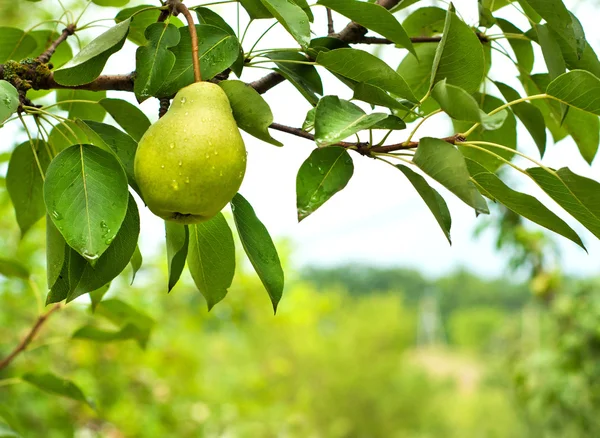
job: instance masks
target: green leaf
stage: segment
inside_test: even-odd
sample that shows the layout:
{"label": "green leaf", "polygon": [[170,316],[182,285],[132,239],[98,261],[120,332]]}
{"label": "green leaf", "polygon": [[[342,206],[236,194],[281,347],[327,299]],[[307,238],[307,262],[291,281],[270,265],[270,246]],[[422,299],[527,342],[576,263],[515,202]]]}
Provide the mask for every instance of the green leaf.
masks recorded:
{"label": "green leaf", "polygon": [[371,129],[397,130],[402,130],[406,128],[406,124],[403,120],[398,117],[394,115],[387,115],[387,117],[371,126]]}
{"label": "green leaf", "polygon": [[131,0],[92,0],[92,2],[100,6],[111,7],[121,7],[126,5]]}
{"label": "green leaf", "polygon": [[101,73],[109,57],[121,49],[125,41],[129,28],[130,20],[128,19],[111,28],[92,41],[86,46],[72,59],[62,67],[54,72],[54,80],[61,85],[74,86],[86,84],[96,79]]}
{"label": "green leaf", "polygon": [[412,43],[404,29],[392,14],[385,8],[377,4],[364,2],[353,0],[319,0],[318,4],[322,5],[331,9],[371,30],[376,32],[400,46],[407,49],[414,54],[416,54]]}
{"label": "green leaf", "polygon": [[17,261],[4,258],[0,258],[0,275],[10,278],[18,278],[26,280],[29,278],[30,274],[28,270],[24,265]]}
{"label": "green leaf", "polygon": [[560,49],[560,47],[552,34],[548,25],[535,25],[535,29],[538,37],[538,41],[542,49],[543,54],[551,79],[555,79],[566,71],[566,65]]}
{"label": "green leaf", "polygon": [[87,264],[84,258],[82,257],[74,250],[65,243],[64,239],[62,239],[63,249],[63,264],[57,279],[51,287],[46,300],[46,304],[56,303],[65,300],[68,296],[76,287]]}
{"label": "green leaf", "polygon": [[173,68],[176,59],[174,53],[167,48],[176,46],[179,42],[180,38],[180,34],[176,26],[164,22],[150,25],[145,32],[145,36],[148,41],[146,45],[138,48],[136,52],[136,71],[137,75],[134,84],[134,92],[139,102],[156,94]]}
{"label": "green leaf", "polygon": [[467,165],[473,181],[487,193],[491,195],[495,201],[499,202],[515,213],[535,223],[567,238],[585,249],[583,243],[578,235],[571,227],[534,197],[511,189],[494,174],[472,160],[467,159]]}
{"label": "green leaf", "polygon": [[18,92],[14,86],[8,82],[0,79],[0,127],[11,115],[15,113],[19,105],[19,97]]}
{"label": "green leaf", "polygon": [[92,312],[96,312],[95,311],[98,305],[102,300],[108,291],[110,287],[110,283],[109,283],[96,290],[89,293],[90,300],[91,302],[91,306]]}
{"label": "green leaf", "polygon": [[187,226],[165,220],[166,240],[169,277],[168,288],[168,292],[170,292],[178,281],[183,271],[185,265],[188,252],[189,240],[189,230]]}
{"label": "green leaf", "polygon": [[63,110],[68,112],[68,118],[72,120],[76,118],[92,120],[99,122],[103,121],[107,111],[100,105],[97,102],[106,97],[106,91],[73,90],[65,89],[56,91],[56,103],[71,100],[84,100],[96,103],[78,102],[69,102],[61,103],[58,107]]}
{"label": "green leaf", "polygon": [[231,27],[220,15],[208,8],[199,6],[192,8],[196,13],[198,20],[200,24],[205,24],[215,26],[225,31],[229,34],[235,36],[235,32]]}
{"label": "green leaf", "polygon": [[[115,17],[115,22],[120,23],[130,18],[131,18],[130,29],[127,38],[135,44],[141,46],[145,45],[147,41],[145,35],[145,31],[147,27],[157,22],[160,12],[157,5],[142,5],[121,10]],[[179,18],[171,16],[168,21],[169,23],[174,25],[179,28],[184,25]],[[146,9],[144,12],[138,12],[144,9]]]}
{"label": "green leaf", "polygon": [[[532,104],[527,102],[521,102],[510,107],[514,114],[519,118],[534,140],[540,152],[540,156],[543,156],[546,148],[546,133],[544,119],[540,110]],[[509,102],[517,100],[521,97],[516,90],[501,82],[494,82],[497,87],[504,97]]]}
{"label": "green leaf", "polygon": [[52,147],[53,152],[58,152],[62,151],[70,146],[75,145],[89,143],[89,140],[86,133],[80,125],[73,121],[64,121],[54,126],[49,136],[48,142]]}
{"label": "green leaf", "polygon": [[138,245],[137,244],[134,252],[131,258],[130,262],[132,269],[132,278],[131,283],[132,285],[134,281],[137,274],[141,268],[141,267],[143,263],[143,257],[140,250]]}
{"label": "green leaf", "polygon": [[260,0],[238,0],[241,4],[248,13],[251,19],[252,20],[256,19],[273,18],[273,14],[266,8]]}
{"label": "green leaf", "polygon": [[93,263],[105,252],[115,237],[125,217],[128,202],[127,177],[120,164],[112,154],[91,145],[75,145],[66,149],[56,156],[48,168],[44,189],[44,198],[48,213],[68,244],[85,258]]}
{"label": "green leaf", "polygon": [[268,128],[273,122],[273,115],[268,104],[255,89],[241,81],[227,80],[219,83],[219,85],[226,93],[232,108],[233,115],[239,127],[253,136],[271,144],[278,146],[283,146],[283,144],[271,137]]}
{"label": "green leaf", "polygon": [[[565,63],[570,70],[580,69],[589,71],[597,77],[600,77],[600,62],[595,52],[588,42],[585,40],[585,47],[582,54],[578,54],[574,48],[565,40],[564,35],[552,30],[551,31],[553,36],[561,50]],[[580,26],[578,19],[574,15],[570,13],[574,23]]]}
{"label": "green leaf", "polygon": [[600,79],[588,72],[583,70],[574,70],[561,75],[550,83],[547,89],[547,94],[554,97],[563,103],[593,114],[600,116],[600,99],[597,97],[600,96]]}
{"label": "green leaf", "polygon": [[[490,131],[480,126],[474,132],[469,135],[469,141],[482,141],[499,144],[503,145],[511,149],[517,149],[517,125],[515,117],[512,112],[508,112],[505,122],[499,129]],[[503,164],[502,160],[486,152],[474,148],[459,146],[459,150],[464,156],[473,160],[484,166],[490,171],[494,172]],[[503,101],[493,96],[476,93],[474,97],[476,101],[481,102],[481,107],[484,112],[489,112],[504,104]],[[507,160],[511,160],[516,153],[507,150],[485,145],[477,145],[481,148],[492,151],[495,154]],[[466,132],[472,125],[469,123],[453,121],[455,132]]]}
{"label": "green leaf", "polygon": [[129,195],[127,213],[118,232],[108,248],[97,261],[93,267],[88,263],[85,267],[76,288],[67,296],[67,302],[71,301],[79,296],[93,291],[100,288],[114,279],[127,267],[136,249],[140,228],[140,223],[138,210],[133,196]]}
{"label": "green leaf", "polygon": [[111,125],[86,120],[79,122],[81,127],[88,128],[86,132],[89,141],[93,144],[100,147],[114,155],[123,168],[127,176],[129,185],[138,193],[141,193],[135,180],[134,167],[134,161],[137,148],[137,143],[128,135]]}
{"label": "green leaf", "polygon": [[[430,79],[438,44],[432,43],[422,44],[416,46],[416,50],[418,58],[411,54],[407,54],[398,67],[397,71],[405,80],[416,96],[420,100],[426,96],[430,89]],[[433,98],[427,98],[418,109],[425,115],[429,114],[440,108]]]}
{"label": "green leaf", "polygon": [[259,220],[250,204],[243,196],[238,193],[234,197],[231,203],[234,218],[241,242],[246,253],[254,268],[266,289],[273,305],[274,312],[276,312],[278,304],[282,296],[284,285],[284,274],[277,251],[272,239],[263,223]]}
{"label": "green leaf", "polygon": [[567,42],[576,52],[578,57],[582,56],[585,46],[585,36],[580,25],[573,20],[571,15],[565,6],[562,0],[521,0],[521,3],[527,4],[544,19],[553,30],[564,37]]}
{"label": "green leaf", "polygon": [[[37,45],[33,52],[34,56],[38,56],[46,50],[59,36],[59,32],[48,30],[36,30],[29,33],[29,35],[35,39]],[[71,46],[68,44],[60,44],[56,49],[51,59],[51,62],[55,69],[61,67],[73,57]]]}
{"label": "green leaf", "polygon": [[444,79],[436,84],[432,91],[432,97],[439,103],[441,108],[451,117],[458,120],[481,123],[484,129],[489,130],[499,129],[505,121],[508,113],[505,109],[491,116],[481,110],[476,100],[468,93],[464,89],[451,85]]}
{"label": "green leaf", "polygon": [[551,198],[576,219],[596,237],[600,239],[600,183],[593,180],[576,174],[567,168],[562,168],[557,171],[550,171],[537,167],[527,169],[527,172],[534,180]]}
{"label": "green leaf", "polygon": [[[508,38],[507,40],[512,49],[515,54],[518,65],[519,68],[525,70],[528,74],[532,70],[534,63],[534,54],[531,42],[526,40],[513,38]],[[517,34],[524,35],[523,31],[512,23],[504,19],[498,18],[496,23],[505,34]]]}
{"label": "green leaf", "polygon": [[120,331],[107,331],[96,328],[92,326],[85,326],[75,332],[72,336],[75,339],[87,339],[102,342],[109,342],[120,340],[135,339],[141,348],[145,348],[149,339],[154,322],[150,317],[134,308],[125,302],[115,299],[109,299],[99,302],[96,308],[95,314],[106,318],[117,326],[121,327]]}
{"label": "green leaf", "polygon": [[323,85],[320,76],[315,67],[311,65],[280,62],[276,61],[309,61],[306,57],[298,52],[286,51],[278,51],[266,54],[265,56],[275,61],[277,67],[276,71],[286,78],[312,105],[316,105],[318,101],[317,95],[323,95]]}
{"label": "green leaf", "polygon": [[449,84],[465,89],[469,94],[477,91],[484,77],[484,57],[483,46],[473,30],[457,17],[451,4],[446,19],[442,39],[438,46],[432,69],[430,87],[445,78]]}
{"label": "green leaf", "polygon": [[232,282],[235,271],[235,247],[231,230],[221,212],[210,220],[197,224],[189,225],[189,248],[187,258],[188,268],[197,287],[206,299],[209,310],[225,297]]}
{"label": "green leaf", "polygon": [[137,142],[141,139],[146,130],[150,127],[151,123],[145,114],[136,106],[122,99],[115,99],[107,98],[99,101],[99,103],[120,126]]}
{"label": "green leaf", "polygon": [[412,161],[424,172],[445,187],[468,205],[475,209],[477,213],[489,214],[487,203],[470,180],[470,176],[463,155],[452,145],[442,140],[433,138],[422,138]]}
{"label": "green leaf", "polygon": [[65,255],[65,241],[57,227],[55,226],[50,217],[46,214],[46,266],[48,289],[52,288],[58,280],[64,265]]}
{"label": "green leaf", "polygon": [[[427,37],[443,33],[447,12],[441,8],[435,7],[424,7],[414,11],[403,21],[402,26],[409,36],[414,37]],[[438,45],[433,45],[434,49]]]}
{"label": "green leaf", "polygon": [[377,123],[387,118],[388,115],[383,113],[376,113],[368,115],[359,107],[349,101],[341,100],[336,96],[325,96],[319,102],[316,108],[315,119],[315,141],[321,147],[335,144],[356,133],[364,129],[368,129]]}
{"label": "green leaf", "polygon": [[20,29],[8,27],[0,27],[0,34],[2,37],[0,40],[0,63],[3,63],[9,60],[19,61],[31,54],[37,47],[37,43],[35,39]]}
{"label": "green leaf", "polygon": [[0,438],[22,438],[22,435],[18,434],[1,416],[0,418]]}
{"label": "green leaf", "polygon": [[338,49],[327,52],[320,52],[317,58],[317,62],[332,72],[343,76],[358,82],[363,82],[367,84],[375,86],[387,91],[399,97],[407,99],[412,102],[418,101],[404,79],[383,61],[370,53],[355,49]]}
{"label": "green leaf", "polygon": [[479,24],[481,27],[490,28],[496,24],[496,20],[491,11],[488,4],[490,4],[489,0],[478,0],[479,16]]}
{"label": "green leaf", "polygon": [[591,165],[597,153],[600,142],[600,119],[594,115],[571,107],[563,123],[567,128],[578,147],[581,155]]}
{"label": "green leaf", "polygon": [[302,127],[303,130],[309,132],[313,130],[314,129],[315,121],[316,107],[312,108],[308,111],[304,121]]}
{"label": "green leaf", "polygon": [[446,203],[439,193],[429,185],[426,179],[408,167],[403,165],[395,165],[407,178],[416,190],[428,207],[441,228],[449,243],[451,244],[451,238],[450,234],[451,226],[451,216]]}
{"label": "green leaf", "polygon": [[[199,55],[202,79],[208,80],[231,66],[237,59],[240,45],[237,39],[220,28],[209,25],[196,25],[199,44]],[[191,45],[191,39],[188,27],[179,28],[180,36],[180,42],[174,47],[169,49],[176,55],[176,61],[172,70],[157,94],[157,97],[167,97],[172,95],[182,88],[194,82]]]}
{"label": "green leaf", "polygon": [[45,215],[45,208],[43,196],[43,177],[51,160],[48,147],[45,142],[38,140],[31,143],[28,141],[16,147],[11,156],[6,176],[6,187],[12,201],[22,236],[39,220]]}
{"label": "green leaf", "polygon": [[39,389],[49,393],[62,396],[88,404],[90,407],[94,408],[92,402],[86,398],[84,394],[79,387],[72,382],[61,378],[53,374],[47,373],[26,373],[21,378],[25,381],[35,386]]}
{"label": "green leaf", "polygon": [[310,215],[334,195],[346,186],[353,174],[354,168],[352,160],[345,148],[335,146],[315,149],[301,166],[298,172],[296,182],[297,204],[298,220],[301,221]]}
{"label": "green leaf", "polygon": [[266,9],[274,16],[302,47],[307,47],[310,43],[310,32],[309,17],[303,9],[292,1],[284,0],[261,0]]}

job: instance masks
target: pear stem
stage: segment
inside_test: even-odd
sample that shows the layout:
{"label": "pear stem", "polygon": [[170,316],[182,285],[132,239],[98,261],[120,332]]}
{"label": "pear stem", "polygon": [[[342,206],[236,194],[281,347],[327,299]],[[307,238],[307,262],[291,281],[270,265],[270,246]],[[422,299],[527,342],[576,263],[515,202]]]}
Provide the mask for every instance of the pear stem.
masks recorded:
{"label": "pear stem", "polygon": [[198,43],[198,39],[195,24],[192,15],[186,5],[179,1],[175,5],[176,11],[183,14],[187,21],[190,33],[191,40],[192,44],[192,56],[194,75],[194,81],[199,83],[202,79],[201,76],[200,63],[198,54],[199,50]]}

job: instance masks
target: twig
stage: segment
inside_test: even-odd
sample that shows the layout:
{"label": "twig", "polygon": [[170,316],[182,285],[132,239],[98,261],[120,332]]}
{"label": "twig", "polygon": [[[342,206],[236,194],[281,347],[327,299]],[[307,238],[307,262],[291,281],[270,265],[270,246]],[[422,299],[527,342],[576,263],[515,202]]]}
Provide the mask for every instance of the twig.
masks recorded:
{"label": "twig", "polygon": [[198,39],[195,24],[192,15],[186,5],[179,0],[169,0],[174,2],[175,10],[180,13],[184,15],[188,24],[192,45],[192,57],[194,73],[194,81],[198,82],[202,81],[201,76],[200,63],[198,54],[199,50],[198,45]]}
{"label": "twig", "polygon": [[330,36],[334,34],[335,34],[333,18],[331,9],[330,8],[326,8],[327,15],[328,31],[328,35]]}
{"label": "twig", "polygon": [[[417,148],[419,145],[419,141],[407,141],[402,143],[380,146],[371,146],[366,142],[342,142],[336,143],[336,145],[350,149],[354,149],[359,153],[366,156],[372,156],[373,153],[387,153],[400,150],[404,150]],[[299,128],[291,127],[276,123],[271,123],[270,128],[300,137],[308,140],[315,141],[315,137],[314,135]],[[452,136],[443,138],[440,140],[453,144],[465,141],[464,136],[457,134]]]}
{"label": "twig", "polygon": [[69,24],[62,32],[60,36],[41,54],[39,55],[37,59],[40,63],[44,64],[48,63],[55,52],[58,46],[66,40],[70,36],[74,34],[76,28],[76,24]]}
{"label": "twig", "polygon": [[45,313],[39,316],[35,323],[29,332],[11,353],[7,357],[0,361],[0,370],[8,366],[20,353],[24,351],[37,335],[44,324],[51,315],[55,312],[62,308],[63,304],[62,303],[58,303],[51,308]]}
{"label": "twig", "polygon": [[280,74],[276,72],[271,72],[265,76],[249,84],[259,93],[263,94],[270,89],[279,84],[285,81],[285,78]]}

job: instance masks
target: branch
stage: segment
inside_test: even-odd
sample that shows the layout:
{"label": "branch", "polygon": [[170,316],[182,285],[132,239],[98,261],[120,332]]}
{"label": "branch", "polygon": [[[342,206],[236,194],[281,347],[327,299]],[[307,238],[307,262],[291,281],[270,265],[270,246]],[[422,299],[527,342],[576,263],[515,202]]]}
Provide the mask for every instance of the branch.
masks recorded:
{"label": "branch", "polygon": [[327,15],[328,29],[328,35],[330,36],[334,34],[335,34],[333,18],[331,9],[330,8],[326,8]]}
{"label": "branch", "polygon": [[39,316],[35,323],[29,332],[11,353],[7,357],[0,361],[0,370],[8,366],[20,353],[24,351],[37,335],[44,324],[51,315],[55,312],[62,308],[62,303],[58,303],[45,313]]}
{"label": "branch", "polygon": [[38,55],[37,61],[43,64],[47,64],[50,60],[59,45],[64,42],[67,38],[75,33],[76,25],[74,24],[69,24],[62,32],[60,36],[39,56]]}
{"label": "branch", "polygon": [[187,6],[182,3],[181,0],[169,0],[169,2],[174,4],[174,10],[179,13],[182,13],[185,17],[189,28],[192,45],[192,57],[194,73],[194,81],[198,82],[202,81],[201,76],[200,63],[198,55],[199,48],[198,47],[198,39],[195,24],[192,16]]}
{"label": "branch", "polygon": [[[395,144],[380,146],[371,146],[365,142],[356,143],[348,142],[340,142],[335,144],[335,145],[355,150],[362,155],[368,156],[372,156],[373,153],[386,153],[400,150],[413,149],[419,146],[419,141],[410,141]],[[297,136],[308,140],[315,141],[315,137],[314,135],[299,128],[296,128],[276,123],[272,123],[269,127],[276,130]],[[455,144],[466,140],[465,137],[459,134],[458,134],[440,139],[451,144]]]}
{"label": "branch", "polygon": [[253,87],[258,93],[263,94],[267,91],[282,82],[286,80],[282,75],[276,72],[272,72],[261,78],[249,84],[249,85]]}

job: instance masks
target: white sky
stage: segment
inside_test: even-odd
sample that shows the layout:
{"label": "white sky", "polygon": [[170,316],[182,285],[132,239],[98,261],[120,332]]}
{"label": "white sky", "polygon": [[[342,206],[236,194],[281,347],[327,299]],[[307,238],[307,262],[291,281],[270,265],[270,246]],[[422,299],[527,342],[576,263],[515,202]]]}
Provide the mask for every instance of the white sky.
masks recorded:
{"label": "white sky", "polygon": [[[353,153],[355,172],[348,186],[300,224],[296,220],[295,197],[295,182],[297,170],[315,146],[311,142],[273,130],[272,135],[284,143],[284,148],[278,148],[245,135],[248,152],[248,168],[241,192],[250,202],[275,239],[288,238],[292,245],[291,260],[298,266],[309,264],[326,266],[358,261],[379,266],[400,266],[417,268],[427,274],[438,276],[462,266],[481,275],[497,276],[506,273],[507,258],[494,249],[493,233],[487,232],[475,240],[473,233],[478,223],[472,210],[443,188],[438,188],[448,203],[453,218],[452,235],[453,245],[450,247],[427,207],[401,173],[386,165]],[[600,244],[596,238],[559,209],[534,185],[519,177],[509,184],[514,188],[526,189],[552,208],[579,232],[589,251],[589,255],[567,239],[557,238],[563,252],[562,267],[568,273],[580,275],[597,273],[600,266]],[[300,127],[310,106],[291,84],[285,82],[263,95],[272,107],[276,122]],[[576,172],[596,179],[600,178],[598,159],[590,168],[579,155],[571,139],[549,146],[543,163],[552,167],[569,167]],[[600,16],[594,2],[566,0],[566,4],[581,20],[591,45],[599,52],[600,38],[596,22]],[[165,244],[163,222],[140,205],[142,216],[142,252],[152,251]],[[109,60],[104,73],[126,73],[135,69],[135,46],[128,42],[124,49]],[[426,123],[416,136],[444,136],[452,133],[448,119],[438,115]],[[519,88],[514,66],[497,56],[494,60],[493,77]],[[297,47],[296,43],[280,26],[276,26],[258,47]],[[320,67],[326,93],[350,100],[352,92]],[[476,0],[454,0],[457,10],[470,25],[478,23]],[[246,51],[271,22],[260,20],[251,26],[244,44]],[[525,129],[519,131],[519,149],[535,158],[538,151]],[[385,47],[380,54],[395,68],[406,51]],[[236,29],[236,8],[232,4],[214,7]],[[314,8],[315,21],[312,27],[321,36],[326,28],[324,8]],[[501,14],[523,29],[528,28],[522,16],[509,7]],[[91,7],[82,22],[113,15],[104,8]],[[152,120],[156,119],[158,101],[151,99],[140,106]],[[246,69],[242,80],[251,81],[269,72],[261,69]],[[109,96],[125,98],[134,102],[130,93],[109,92]],[[387,141],[404,140],[408,131],[400,131]],[[336,30],[340,29],[348,20],[336,15]],[[541,63],[536,65],[536,72],[545,72],[545,66]],[[8,132],[9,137],[22,135],[13,129]],[[246,18],[242,11],[241,28],[245,28]],[[190,6],[201,3],[192,0],[185,2]]]}

